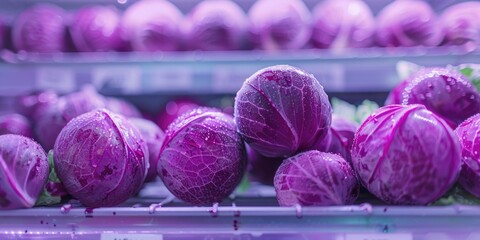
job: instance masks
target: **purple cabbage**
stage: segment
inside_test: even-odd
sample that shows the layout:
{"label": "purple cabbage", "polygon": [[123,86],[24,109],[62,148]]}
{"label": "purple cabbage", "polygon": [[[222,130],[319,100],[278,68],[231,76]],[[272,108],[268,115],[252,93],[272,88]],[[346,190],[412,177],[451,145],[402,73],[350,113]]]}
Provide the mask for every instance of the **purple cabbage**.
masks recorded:
{"label": "purple cabbage", "polygon": [[317,142],[312,149],[318,150],[318,151],[331,153],[338,154],[349,162],[351,161],[350,149],[353,143],[354,135],[356,131],[357,127],[354,123],[333,114],[332,119],[331,127],[326,135],[322,140]]}
{"label": "purple cabbage", "polygon": [[333,116],[332,114],[332,119],[331,128],[333,128],[341,140],[343,144],[348,148],[346,149],[350,149],[353,144],[354,137],[355,133],[357,130],[358,126],[356,123],[339,116],[334,114]]}
{"label": "purple cabbage", "polygon": [[410,81],[404,89],[402,101],[403,104],[421,104],[426,106],[426,108],[444,118],[452,126],[456,126],[469,117],[480,112],[480,95],[470,81],[457,71],[443,68],[426,68],[412,75]]}
{"label": "purple cabbage", "polygon": [[122,22],[123,30],[123,37],[130,42],[134,51],[174,51],[180,49],[183,38],[180,26],[183,20],[183,16],[179,9],[176,6],[169,2],[164,0],[141,0],[129,7],[124,14]]}
{"label": "purple cabbage", "polygon": [[56,93],[50,90],[35,92],[28,94],[22,95],[17,97],[15,103],[15,110],[19,113],[25,116],[33,121],[37,121],[37,116],[35,116],[35,112],[39,109],[47,105],[52,104],[57,101],[58,97]]}
{"label": "purple cabbage", "polygon": [[246,165],[246,156],[244,144],[236,131],[233,118],[221,112],[207,108],[200,108],[182,116],[169,126],[166,132],[166,137],[160,155],[158,166],[158,173],[167,188],[178,198],[186,202],[197,205],[204,205],[222,201],[231,194],[242,178]]}
{"label": "purple cabbage", "polygon": [[312,41],[315,47],[320,48],[330,48],[337,49],[369,47],[373,44],[376,29],[374,16],[366,3],[360,0],[328,0],[320,3],[316,6],[313,12],[313,22]]}
{"label": "purple cabbage", "polygon": [[112,7],[102,6],[90,6],[92,7],[87,7],[80,10],[75,14],[69,28],[73,42],[77,50],[85,52],[95,52],[114,51],[121,47],[123,42],[121,36],[121,31],[120,27],[121,21],[120,15],[116,9]]}
{"label": "purple cabbage", "polygon": [[347,161],[338,155],[313,150],[298,154],[285,160],[277,171],[275,176],[274,183],[278,202],[280,206],[293,206],[297,204],[304,206],[319,206],[338,205],[353,204],[359,193],[359,186],[354,172]]}
{"label": "purple cabbage", "polygon": [[461,148],[460,143],[452,130],[443,119],[428,110],[422,105],[416,104],[412,105],[388,105],[380,108],[366,119],[356,132],[351,152],[352,156],[352,165],[364,187],[370,192],[388,204],[425,205],[433,202],[438,199],[450,189],[457,179],[461,165]]}
{"label": "purple cabbage", "polygon": [[378,14],[377,21],[377,41],[379,45],[386,47],[401,47],[424,46],[437,46],[443,41],[445,34],[442,24],[428,3],[420,0],[402,0],[398,1],[394,1],[388,5]]}
{"label": "purple cabbage", "polygon": [[480,121],[480,114],[476,114],[460,124],[456,130],[455,128],[455,132],[462,146],[462,157],[463,163],[458,182],[463,188],[478,198],[480,198],[480,140],[480,135],[479,131]]}
{"label": "purple cabbage", "polygon": [[103,96],[99,95],[94,88],[86,87],[80,91],[69,94],[64,97],[65,101],[65,109],[63,115],[67,121],[69,121],[74,118],[84,113],[94,110],[98,108],[102,108],[105,106],[105,102]]}
{"label": "purple cabbage", "polygon": [[128,118],[139,118],[143,115],[140,112],[134,105],[127,101],[122,99],[111,97],[105,97],[105,108],[115,113],[120,114]]}
{"label": "purple cabbage", "polygon": [[37,110],[35,114],[37,120],[34,129],[35,135],[40,144],[47,150],[52,149],[56,139],[61,130],[65,127],[70,120],[82,114],[105,106],[103,97],[96,93],[94,89],[88,88],[83,89],[83,90],[69,94],[60,98],[56,101],[50,104],[45,105]]}
{"label": "purple cabbage", "polygon": [[294,67],[283,65],[279,65],[261,69],[246,80],[241,88],[236,94],[234,110],[235,121],[239,132],[248,144],[261,155],[269,157],[288,157],[302,150],[311,148],[315,143],[326,135],[330,126],[332,111],[327,95],[323,88],[314,76]]}
{"label": "purple cabbage", "polygon": [[0,116],[0,135],[11,134],[21,135],[30,138],[33,136],[31,127],[30,123],[27,118],[22,115],[14,113],[10,114],[7,114]]}
{"label": "purple cabbage", "polygon": [[258,48],[268,50],[299,49],[303,47],[309,40],[311,36],[311,13],[305,5],[302,0],[257,0],[250,9],[248,13],[250,21],[250,37],[253,44]]}
{"label": "purple cabbage", "polygon": [[179,116],[168,126],[166,132],[171,131],[170,129],[180,128],[179,127],[185,124],[185,122],[192,118],[199,116],[205,113],[214,112],[221,112],[221,110],[217,108],[207,107],[197,107]]}
{"label": "purple cabbage", "polygon": [[65,51],[67,47],[67,38],[66,29],[67,23],[66,14],[63,9],[53,5],[47,4],[37,4],[21,13],[14,22],[12,33],[12,39],[14,47],[19,51],[47,53],[55,53]]}
{"label": "purple cabbage", "polygon": [[178,100],[173,100],[168,102],[165,106],[164,110],[160,112],[160,114],[156,117],[156,121],[155,122],[164,130],[166,130],[169,125],[176,119],[180,116],[191,111],[200,107],[200,106],[197,102],[187,99],[176,99]]}
{"label": "purple cabbage", "polygon": [[243,47],[246,39],[248,20],[244,12],[237,4],[230,0],[204,0],[197,5],[190,13],[186,19],[186,30],[189,43],[189,48],[193,49],[204,50],[224,51],[227,50],[237,50]]}
{"label": "purple cabbage", "polygon": [[456,4],[450,7],[444,11],[441,17],[446,31],[446,41],[448,44],[459,45],[468,43],[472,43],[476,45],[480,44],[480,22],[478,19],[480,11],[480,2],[470,1],[472,2],[465,2]]}
{"label": "purple cabbage", "polygon": [[390,91],[386,99],[384,104],[386,105],[397,104],[402,104],[403,98],[403,94],[405,89],[408,85],[411,80],[411,78],[408,78],[402,81]]}
{"label": "purple cabbage", "polygon": [[148,120],[139,118],[130,118],[129,120],[140,132],[147,145],[148,149],[149,161],[149,166],[145,181],[146,182],[154,181],[157,175],[157,165],[162,145],[165,138],[165,133],[154,123]]}
{"label": "purple cabbage", "polygon": [[280,166],[282,164],[283,158],[271,158],[260,155],[260,154],[247,145],[246,144],[246,149],[248,161],[248,175],[250,180],[259,182],[260,183],[273,186],[273,182],[275,174],[277,170]]}
{"label": "purple cabbage", "polygon": [[63,128],[68,122],[63,116],[63,112],[65,109],[65,98],[61,98],[53,103],[43,106],[36,111],[36,115],[34,125],[34,134],[35,138],[42,146],[46,151],[48,151],[53,148],[56,139],[58,135]]}
{"label": "purple cabbage", "polygon": [[148,167],[149,161],[147,145],[140,133],[129,121],[120,115],[111,112],[105,109],[98,109],[81,115],[70,121],[60,133],[55,143],[54,150],[54,164],[56,172],[68,193],[88,207],[107,207],[117,205],[125,201],[139,191],[144,181]]}
{"label": "purple cabbage", "polygon": [[29,138],[18,135],[9,134],[0,136],[0,200],[0,210],[9,209],[28,208],[33,207],[37,199],[47,180],[49,172],[49,166],[46,154],[39,144]]}

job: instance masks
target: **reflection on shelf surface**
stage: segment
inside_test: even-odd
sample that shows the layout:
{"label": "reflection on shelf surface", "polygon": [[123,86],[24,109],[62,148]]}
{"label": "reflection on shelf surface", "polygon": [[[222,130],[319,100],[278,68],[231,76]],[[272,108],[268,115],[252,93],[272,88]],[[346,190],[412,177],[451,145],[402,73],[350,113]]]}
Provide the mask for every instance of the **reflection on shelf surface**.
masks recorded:
{"label": "reflection on shelf surface", "polygon": [[171,197],[161,183],[148,183],[138,196],[117,207],[91,209],[83,207],[76,201],[57,206],[7,211],[0,211],[0,237],[4,239],[31,238],[38,237],[48,239],[185,239],[290,239],[379,240],[396,240],[479,239],[480,207],[455,205],[449,206],[394,206],[378,205],[373,201],[362,203],[366,198],[360,200],[356,205],[348,206],[314,207],[277,207],[273,188],[253,183],[247,192],[236,193],[219,205],[196,207],[187,205]]}
{"label": "reflection on shelf surface", "polygon": [[90,83],[97,87],[100,92],[110,94],[154,94],[158,93],[187,94],[233,94],[238,90],[245,79],[260,69],[271,65],[288,64],[301,68],[315,75],[328,92],[387,92],[399,81],[396,70],[396,62],[404,60],[427,66],[441,66],[475,62],[480,62],[480,51],[467,49],[460,47],[444,47],[440,48],[419,48],[397,49],[372,48],[368,49],[351,49],[341,53],[324,50],[312,49],[297,51],[286,51],[269,53],[260,51],[212,52],[195,51],[191,52],[127,53],[93,53],[37,54],[15,53],[3,51],[1,55],[0,74],[3,82],[0,95],[14,95],[38,89],[52,89],[62,92],[69,92],[77,89],[85,84]]}

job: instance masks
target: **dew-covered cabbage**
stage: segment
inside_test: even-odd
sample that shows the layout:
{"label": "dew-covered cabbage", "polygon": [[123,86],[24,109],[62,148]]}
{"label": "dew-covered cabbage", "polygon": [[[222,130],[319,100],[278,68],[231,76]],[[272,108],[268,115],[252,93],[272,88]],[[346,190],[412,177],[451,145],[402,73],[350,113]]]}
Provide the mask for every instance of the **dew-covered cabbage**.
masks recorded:
{"label": "dew-covered cabbage", "polygon": [[425,205],[434,202],[447,192],[457,179],[461,165],[461,148],[460,143],[453,131],[442,118],[428,110],[422,105],[414,104],[412,105],[388,105],[380,108],[366,119],[356,132],[351,152],[352,158],[352,165],[364,187],[377,197],[385,202],[390,204]]}
{"label": "dew-covered cabbage", "polygon": [[348,162],[340,156],[335,154],[321,152],[316,150],[312,150],[306,152],[300,153],[285,160],[275,174],[274,185],[276,192],[278,202],[280,206],[293,206],[297,204],[304,206],[318,206],[339,205],[352,204],[358,196],[359,190],[359,186],[354,172]]}
{"label": "dew-covered cabbage", "polygon": [[412,76],[416,73],[420,71],[425,70],[425,67],[415,64],[411,62],[403,61],[399,61],[396,66],[398,75],[401,80],[389,93],[385,101],[384,105],[397,104],[402,104],[403,98],[403,93],[405,89],[412,80]]}
{"label": "dew-covered cabbage", "polygon": [[144,181],[148,167],[149,159],[147,145],[139,131],[126,119],[122,116],[111,112],[105,109],[100,109],[80,115],[71,121],[60,132],[54,147],[54,159],[55,171],[68,193],[88,207],[106,207],[118,205],[137,193]]}
{"label": "dew-covered cabbage", "polygon": [[158,173],[167,188],[178,198],[186,202],[196,205],[204,205],[222,201],[231,194],[242,178],[246,167],[246,157],[245,146],[235,128],[235,124],[232,117],[217,110],[211,110],[207,108],[200,108],[181,116],[168,127],[158,163]]}
{"label": "dew-covered cabbage", "polygon": [[259,70],[245,81],[236,95],[234,110],[235,121],[239,132],[248,144],[261,155],[269,157],[288,157],[302,150],[308,149],[326,135],[331,122],[332,109],[327,96],[323,88],[314,76],[299,69],[288,65],[278,65]]}
{"label": "dew-covered cabbage", "polygon": [[140,118],[142,115],[138,109],[131,103],[125,100],[117,98],[111,97],[105,97],[105,108],[115,113],[120,114],[128,118]]}
{"label": "dew-covered cabbage", "polygon": [[405,104],[421,104],[426,106],[426,108],[447,120],[451,126],[456,126],[469,117],[480,112],[480,95],[470,81],[457,71],[443,68],[426,68],[412,75],[410,81],[404,89],[402,103]]}
{"label": "dew-covered cabbage", "polygon": [[347,149],[350,149],[353,143],[355,132],[357,131],[358,125],[358,124],[352,121],[346,119],[340,116],[334,114],[333,116],[332,114],[332,119],[331,128],[333,128],[338,135],[339,137],[342,141],[347,147]]}
{"label": "dew-covered cabbage", "polygon": [[90,88],[85,88],[78,92],[71,93],[60,98],[56,101],[50,104],[45,105],[37,110],[35,114],[37,120],[34,128],[35,136],[39,142],[47,151],[53,148],[56,139],[61,130],[65,127],[68,122],[74,118],[82,114],[105,106],[103,97],[96,93],[94,89]]}
{"label": "dew-covered cabbage", "polygon": [[29,138],[19,135],[8,134],[0,136],[0,209],[9,209],[28,208],[33,207],[37,199],[47,180],[49,172],[49,167],[47,157],[45,152],[38,143]]}
{"label": "dew-covered cabbage", "polygon": [[46,91],[41,91],[37,92],[37,91],[31,93],[18,96],[15,100],[15,111],[25,116],[35,122],[37,119],[35,112],[39,109],[47,105],[52,104],[57,101],[58,97],[54,91],[48,90],[44,90]]}
{"label": "dew-covered cabbage", "polygon": [[250,180],[259,182],[260,183],[273,186],[273,182],[275,174],[277,170],[280,166],[282,164],[283,158],[271,158],[260,155],[260,154],[247,145],[246,144],[246,149],[248,161],[248,176]]}
{"label": "dew-covered cabbage", "polygon": [[183,20],[183,15],[177,7],[168,1],[164,0],[142,0],[136,2],[125,11],[122,22],[123,31],[123,38],[129,41],[134,51],[174,51],[180,49],[183,38],[180,26]]}
{"label": "dew-covered cabbage", "polygon": [[465,2],[456,4],[452,6],[445,10],[441,17],[442,17],[443,24],[446,32],[446,41],[448,44],[459,45],[468,43],[472,43],[477,45],[480,44],[480,23],[479,19],[480,7],[480,2],[470,1],[472,2]]}
{"label": "dew-covered cabbage", "polygon": [[122,43],[120,26],[121,18],[119,13],[115,8],[106,6],[91,6],[79,10],[73,17],[73,19],[69,27],[70,34],[77,50],[85,52],[94,52],[113,51],[119,48]]}
{"label": "dew-covered cabbage", "polygon": [[316,48],[329,48],[338,49],[368,47],[373,44],[375,35],[375,19],[370,9],[366,3],[361,0],[326,0],[318,4],[313,11],[313,19],[312,42]]}
{"label": "dew-covered cabbage", "polygon": [[12,39],[14,47],[19,51],[47,53],[54,53],[66,50],[66,29],[67,23],[66,14],[63,9],[53,5],[47,4],[37,4],[22,12],[16,19],[13,25],[12,34]]}
{"label": "dew-covered cabbage", "polygon": [[336,115],[332,115],[332,121],[331,126],[325,137],[320,141],[319,141],[311,148],[319,151],[338,154],[348,161],[350,162],[351,158],[350,153],[350,149],[353,143],[353,139],[357,128],[356,124],[347,120]]}
{"label": "dew-covered cabbage", "polygon": [[329,128],[327,133],[325,137],[320,141],[315,144],[311,149],[317,150],[323,152],[332,153],[337,154],[343,157],[344,159],[349,160],[350,158],[349,150],[347,148],[341,140],[339,136],[338,136],[333,128]]}
{"label": "dew-covered cabbage", "polygon": [[258,48],[269,50],[298,49],[302,48],[309,40],[311,36],[311,24],[312,20],[311,13],[305,5],[302,0],[257,0],[249,10],[248,15],[250,22],[250,41]]}
{"label": "dew-covered cabbage", "polygon": [[479,131],[480,127],[480,114],[476,114],[460,124],[455,131],[456,134],[462,146],[462,156],[463,164],[458,181],[461,186],[466,190],[476,197],[480,198],[480,147],[479,143],[480,133]]}
{"label": "dew-covered cabbage", "polygon": [[165,133],[154,123],[148,120],[140,118],[130,118],[129,120],[140,132],[147,145],[148,149],[149,161],[149,167],[145,181],[148,182],[155,180],[157,173],[157,165],[162,145],[165,138]]}
{"label": "dew-covered cabbage", "polygon": [[387,47],[401,47],[424,46],[437,46],[443,41],[445,34],[441,21],[436,15],[429,4],[420,0],[401,0],[399,1],[394,1],[388,5],[378,14],[377,21],[377,41],[379,45]]}
{"label": "dew-covered cabbage", "polygon": [[165,107],[159,114],[156,118],[156,123],[164,130],[166,130],[169,125],[176,119],[180,116],[191,111],[200,107],[199,103],[196,102],[192,100],[186,99],[176,99],[178,100],[173,100],[166,103]]}
{"label": "dew-covered cabbage", "polygon": [[403,94],[405,89],[408,85],[410,81],[410,78],[409,78],[402,81],[390,91],[386,99],[384,104],[386,105],[397,104],[402,104],[403,98]]}
{"label": "dew-covered cabbage", "polygon": [[31,138],[32,136],[32,131],[30,123],[27,118],[22,115],[14,113],[9,114],[1,115],[0,116],[0,135],[11,134],[21,135],[27,137]]}
{"label": "dew-covered cabbage", "polygon": [[247,35],[248,20],[242,9],[234,2],[230,0],[204,0],[195,7],[186,18],[186,28],[188,43],[190,49],[223,51],[226,50],[238,50],[244,45]]}

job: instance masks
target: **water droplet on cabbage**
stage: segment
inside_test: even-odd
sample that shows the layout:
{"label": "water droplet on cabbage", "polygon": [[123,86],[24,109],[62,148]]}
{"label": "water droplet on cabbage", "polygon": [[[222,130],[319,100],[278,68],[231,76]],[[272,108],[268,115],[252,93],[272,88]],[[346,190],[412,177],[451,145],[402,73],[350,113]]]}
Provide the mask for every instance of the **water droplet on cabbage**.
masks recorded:
{"label": "water droplet on cabbage", "polygon": [[447,92],[451,92],[451,90],[452,90],[450,85],[446,85],[448,86],[445,86],[445,88]]}

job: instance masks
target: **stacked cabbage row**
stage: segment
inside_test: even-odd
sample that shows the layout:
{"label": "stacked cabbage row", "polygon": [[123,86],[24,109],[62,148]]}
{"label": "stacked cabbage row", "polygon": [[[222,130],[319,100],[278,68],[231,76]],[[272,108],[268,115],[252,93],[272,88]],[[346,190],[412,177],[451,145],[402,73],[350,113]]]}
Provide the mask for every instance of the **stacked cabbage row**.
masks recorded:
{"label": "stacked cabbage row", "polygon": [[479,169],[480,159],[476,144],[480,129],[480,94],[470,81],[455,69],[439,68],[424,68],[412,75],[392,91],[385,106],[372,113],[358,128],[354,125],[331,115],[330,105],[323,89],[312,75],[288,66],[278,66],[261,70],[248,79],[237,94],[235,104],[235,120],[239,133],[253,151],[252,172],[260,181],[273,182],[280,205],[332,205],[351,204],[357,199],[360,184],[379,199],[388,204],[419,205],[429,204],[439,199],[458,181],[461,186],[475,196],[480,197],[479,179],[480,173]]}
{"label": "stacked cabbage row", "polygon": [[[72,190],[69,184],[74,184],[67,180],[72,174],[78,177],[76,181],[83,182],[85,176],[90,187],[100,187],[95,185],[95,181],[110,182],[109,184],[120,184],[117,180],[124,174],[123,191],[132,191],[121,193],[122,197],[115,196],[114,186],[108,191],[103,187],[107,194],[113,195],[106,202],[112,201],[116,204],[121,203],[137,191],[144,181],[153,181],[157,175],[155,169],[147,166],[157,164],[148,162],[157,159],[164,136],[164,132],[154,123],[144,119],[135,106],[123,100],[99,95],[94,89],[87,87],[85,89],[63,96],[57,96],[54,92],[47,91],[19,97],[17,104],[17,113],[7,114],[0,117],[0,151],[3,155],[0,183],[0,191],[8,193],[1,196],[2,208],[6,209],[33,206],[41,190],[45,198],[43,204],[59,201],[68,194],[74,194],[79,188]],[[63,163],[69,166],[56,167],[55,172],[53,161],[48,162],[46,151],[53,149],[60,133],[77,117],[90,114],[93,126],[90,130],[88,125],[70,128],[75,130],[62,143],[74,145],[87,151],[89,137],[98,137],[97,141],[91,143],[88,156],[84,153],[76,151],[70,163]],[[77,164],[82,169],[74,172],[70,171],[72,164]],[[108,166],[101,165],[102,172],[95,172],[96,166],[102,162]],[[90,196],[87,205],[98,200],[94,197]],[[141,147],[141,151],[132,151],[133,146]],[[109,121],[94,121],[94,116],[103,120],[109,119]],[[113,151],[106,150],[108,147],[117,149]],[[61,166],[62,163],[56,162],[54,166]],[[112,174],[115,179],[107,179]],[[77,161],[83,158],[87,162]],[[78,139],[73,137],[78,133]]]}
{"label": "stacked cabbage row", "polygon": [[[361,185],[385,203],[424,205],[439,199],[457,182],[476,197],[480,197],[480,158],[478,142],[480,135],[480,95],[471,82],[455,69],[437,68],[425,68],[413,74],[392,91],[387,104],[369,116],[359,127],[337,116],[333,116],[328,96],[314,76],[294,67],[281,65],[260,70],[247,79],[236,95],[233,116],[214,108],[198,107],[176,118],[168,127],[165,134],[153,123],[141,119],[133,107],[104,98],[89,89],[57,98],[46,95],[27,96],[22,102],[24,109],[36,123],[35,131],[37,138],[47,150],[53,148],[52,162],[48,161],[45,151],[32,139],[14,134],[0,135],[0,208],[5,209],[32,207],[43,187],[52,195],[61,196],[68,194],[88,207],[104,207],[118,205],[138,192],[146,178],[159,176],[165,185],[177,198],[195,205],[207,205],[222,201],[232,193],[243,177],[250,160],[249,173],[259,181],[274,185],[280,205],[339,205],[355,203]],[[18,119],[9,121],[20,129],[23,123]],[[29,131],[16,131],[21,134]]]}
{"label": "stacked cabbage row", "polygon": [[[169,2],[162,0],[142,0],[132,5],[122,14],[112,7],[104,6],[87,7],[71,14],[53,5],[36,5],[20,14],[13,23],[11,37],[14,50],[20,51],[49,53],[53,52],[76,51],[88,52],[97,51],[167,51],[190,50],[212,50],[221,51],[258,48],[268,50],[297,49],[308,47],[340,49],[369,47],[373,46],[396,47],[455,45],[465,45],[474,49],[480,42],[480,22],[477,18],[477,14],[480,10],[480,3],[472,1],[458,4],[451,7],[438,16],[427,3],[417,0],[394,1],[386,7],[375,17],[367,5],[362,0],[326,0],[319,3],[311,13],[302,0],[259,0],[248,10],[248,17],[242,9],[230,0],[204,0],[186,15]],[[0,39],[4,34],[4,27],[0,23]]]}

